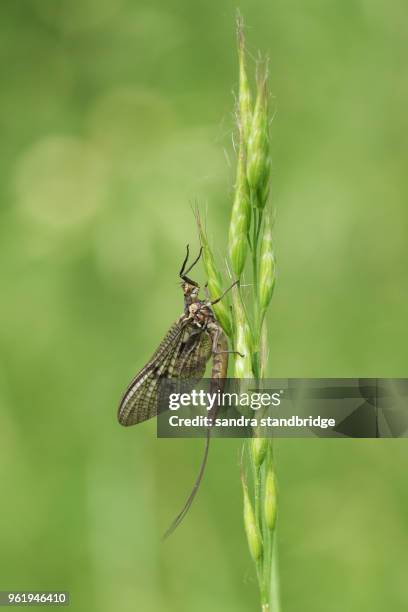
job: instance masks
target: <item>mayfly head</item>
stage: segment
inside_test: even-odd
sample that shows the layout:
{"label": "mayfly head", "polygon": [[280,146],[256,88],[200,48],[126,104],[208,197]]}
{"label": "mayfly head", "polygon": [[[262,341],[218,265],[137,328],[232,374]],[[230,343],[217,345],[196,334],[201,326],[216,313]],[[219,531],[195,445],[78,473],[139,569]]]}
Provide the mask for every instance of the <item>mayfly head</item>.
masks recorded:
{"label": "mayfly head", "polygon": [[185,308],[187,309],[191,304],[195,302],[199,299],[198,297],[200,289],[199,285],[194,281],[190,279],[181,281],[181,287],[183,291],[184,296]]}

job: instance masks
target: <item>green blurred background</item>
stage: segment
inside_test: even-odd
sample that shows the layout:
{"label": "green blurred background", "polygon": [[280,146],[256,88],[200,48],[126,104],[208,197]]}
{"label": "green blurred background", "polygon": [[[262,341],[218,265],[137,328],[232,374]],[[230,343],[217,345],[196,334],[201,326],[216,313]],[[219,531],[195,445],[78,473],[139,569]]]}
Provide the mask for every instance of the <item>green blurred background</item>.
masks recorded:
{"label": "green blurred background", "polygon": [[[0,227],[1,321],[0,418],[1,448],[0,589],[70,589],[74,612],[249,611],[259,607],[256,583],[243,532],[238,464],[240,441],[214,440],[204,485],[184,526],[163,546],[158,537],[179,508],[195,476],[202,451],[202,440],[156,440],[154,421],[125,431],[115,422],[118,399],[131,376],[142,366],[182,306],[177,274],[187,241],[198,248],[191,201],[208,208],[209,236],[221,262],[225,248],[235,159],[232,144],[234,95],[237,87],[233,2],[97,0],[2,0],[0,26],[1,88]],[[270,317],[270,376],[403,377],[407,375],[407,130],[408,126],[407,5],[402,1],[368,0],[240,2],[245,17],[252,69],[259,48],[271,56],[273,201],[277,214],[275,233],[279,278]],[[407,609],[408,492],[407,481],[408,444],[404,441],[307,440],[280,440],[276,450],[280,489],[280,567],[284,612],[402,611]]]}

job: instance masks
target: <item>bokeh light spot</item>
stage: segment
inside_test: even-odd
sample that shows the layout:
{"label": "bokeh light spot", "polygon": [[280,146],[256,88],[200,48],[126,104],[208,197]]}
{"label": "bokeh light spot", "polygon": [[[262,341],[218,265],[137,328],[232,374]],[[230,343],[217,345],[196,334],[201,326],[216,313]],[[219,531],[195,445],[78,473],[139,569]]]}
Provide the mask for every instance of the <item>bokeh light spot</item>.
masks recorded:
{"label": "bokeh light spot", "polygon": [[19,209],[26,215],[45,225],[55,228],[65,228],[83,223],[89,220],[105,202],[109,186],[108,165],[98,151],[88,143],[77,138],[62,136],[52,136],[35,143],[19,160],[15,177],[15,188]]}
{"label": "bokeh light spot", "polygon": [[163,97],[151,91],[129,87],[121,87],[110,91],[98,98],[89,116],[89,124],[90,134],[97,145],[123,167],[128,163],[133,164],[137,161],[142,162],[146,156],[153,148],[157,148],[173,127],[174,119],[170,107]]}

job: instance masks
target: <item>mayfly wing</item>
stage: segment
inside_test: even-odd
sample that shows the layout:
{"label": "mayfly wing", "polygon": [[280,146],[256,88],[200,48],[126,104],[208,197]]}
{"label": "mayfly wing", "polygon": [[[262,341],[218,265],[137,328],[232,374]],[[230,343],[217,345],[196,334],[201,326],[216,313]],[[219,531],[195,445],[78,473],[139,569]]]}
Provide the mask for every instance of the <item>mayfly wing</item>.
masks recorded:
{"label": "mayfly wing", "polygon": [[208,334],[204,332],[200,332],[197,334],[193,333],[188,339],[182,351],[176,361],[174,367],[174,372],[182,379],[191,379],[191,382],[200,380],[204,375],[207,363],[211,357],[212,353],[212,345],[211,340]]}
{"label": "mayfly wing", "polygon": [[119,405],[118,414],[118,420],[123,426],[128,426],[142,422],[156,415],[158,400],[157,396],[159,383],[162,378],[172,377],[175,372],[175,364],[180,357],[180,350],[182,349],[186,328],[184,313],[171,327],[168,332],[151,358],[147,363],[133,379],[123,395]]}
{"label": "mayfly wing", "polygon": [[[212,355],[212,348],[211,341],[208,335],[205,331],[199,329],[189,328],[185,335],[186,339],[183,343],[178,352],[178,356],[174,363],[171,376],[166,377],[167,382],[162,387],[159,383],[158,396],[159,405],[168,406],[169,393],[188,393],[193,389],[195,385],[204,375],[207,363]],[[164,379],[162,377],[160,382]]]}

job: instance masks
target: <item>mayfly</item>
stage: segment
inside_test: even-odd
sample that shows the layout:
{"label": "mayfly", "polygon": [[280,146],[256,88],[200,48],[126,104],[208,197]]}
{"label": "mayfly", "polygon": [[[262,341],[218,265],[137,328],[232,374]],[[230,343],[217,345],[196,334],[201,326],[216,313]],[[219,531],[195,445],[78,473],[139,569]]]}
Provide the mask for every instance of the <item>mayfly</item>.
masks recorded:
{"label": "mayfly", "polygon": [[[212,356],[211,384],[212,389],[222,389],[227,373],[229,352],[227,339],[213,312],[212,306],[221,300],[226,292],[213,301],[208,298],[204,300],[199,299],[199,285],[187,276],[200,259],[202,250],[187,270],[189,246],[179,274],[184,297],[184,311],[171,327],[151,358],[133,379],[123,395],[118,410],[118,420],[124,427],[137,424],[157,415],[160,384],[163,379],[191,379],[198,380],[204,376],[207,363]],[[208,456],[210,433],[208,429],[203,459],[196,481],[181,511],[174,520],[164,535],[165,538],[176,528],[183,519],[192,503],[203,476]]]}

